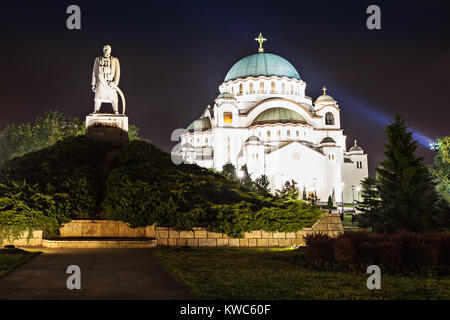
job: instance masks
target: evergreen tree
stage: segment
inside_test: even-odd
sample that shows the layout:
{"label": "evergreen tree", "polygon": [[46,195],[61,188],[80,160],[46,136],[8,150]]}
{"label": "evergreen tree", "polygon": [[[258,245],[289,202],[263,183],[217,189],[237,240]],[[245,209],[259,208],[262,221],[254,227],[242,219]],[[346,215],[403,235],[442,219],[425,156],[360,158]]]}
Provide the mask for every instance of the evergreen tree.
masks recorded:
{"label": "evergreen tree", "polygon": [[357,205],[356,208],[362,212],[362,213],[356,216],[356,220],[361,228],[371,228],[375,230],[383,230],[383,222],[380,218],[380,202],[375,179],[370,177],[367,177],[361,181],[362,188],[361,193],[362,201],[356,201]]}
{"label": "evergreen tree", "polygon": [[306,202],[307,198],[306,188],[304,186],[302,196],[302,200],[305,200]]}
{"label": "evergreen tree", "polygon": [[327,203],[327,207],[330,214],[332,212],[333,206],[332,196],[330,195],[329,195]]}
{"label": "evergreen tree", "polygon": [[439,193],[450,203],[450,136],[445,136],[447,137],[438,138],[436,143],[432,145],[432,149],[436,151],[434,162],[430,169],[437,185],[436,187]]}
{"label": "evergreen tree", "polygon": [[223,175],[228,178],[232,180],[236,180],[237,179],[236,174],[236,170],[235,166],[231,163],[230,162],[223,165],[222,170],[222,175]]}
{"label": "evergreen tree", "polygon": [[269,187],[270,183],[268,177],[266,175],[262,175],[256,179],[255,182],[257,185],[267,192],[269,192]]}
{"label": "evergreen tree", "polygon": [[423,162],[423,158],[416,156],[417,142],[412,139],[412,134],[408,129],[405,120],[401,119],[397,114],[395,121],[386,127],[385,131],[387,139],[384,154],[385,158],[376,170],[377,174],[377,188],[381,203],[380,211],[376,210],[375,214],[378,216],[383,223],[383,227],[375,225],[376,231],[383,231],[392,232],[402,229],[417,232],[422,232],[427,230],[431,227],[432,215],[436,213],[438,198],[431,175]]}
{"label": "evergreen tree", "polygon": [[297,200],[299,197],[299,193],[298,189],[297,184],[298,183],[293,180],[289,181],[286,181],[284,185],[283,186],[282,190],[276,190],[276,195],[281,198],[285,200]]}

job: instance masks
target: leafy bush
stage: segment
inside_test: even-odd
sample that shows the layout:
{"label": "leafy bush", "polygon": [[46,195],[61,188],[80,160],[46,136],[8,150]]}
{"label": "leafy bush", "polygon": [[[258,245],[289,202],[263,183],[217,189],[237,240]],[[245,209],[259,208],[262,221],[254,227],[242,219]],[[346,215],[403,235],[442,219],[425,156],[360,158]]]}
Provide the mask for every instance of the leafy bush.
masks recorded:
{"label": "leafy bush", "polygon": [[306,236],[305,240],[306,244],[305,257],[308,262],[312,265],[319,266],[325,263],[334,261],[333,260],[334,255],[333,250],[333,246],[335,239],[329,237],[328,235],[319,233],[319,234],[310,235]]}
{"label": "leafy bush", "polygon": [[11,181],[8,185],[0,184],[0,239],[14,239],[19,237],[23,232],[28,231],[30,237],[32,230],[39,229],[43,230],[46,236],[58,236],[60,224],[69,221],[68,212],[67,208],[69,203],[67,194],[60,194],[48,195],[40,193],[37,185],[28,185],[25,181],[20,183]]}
{"label": "leafy bush", "polygon": [[354,261],[355,252],[355,248],[353,247],[351,242],[350,239],[346,238],[339,238],[334,241],[333,248],[333,256],[335,261],[340,264],[344,264],[346,265]]}
{"label": "leafy bush", "polygon": [[357,265],[366,267],[371,264],[379,264],[388,270],[392,270],[396,271],[400,270],[408,272],[421,270],[423,268],[428,269],[432,269],[439,266],[445,266],[444,272],[448,273],[449,259],[450,252],[449,248],[450,242],[450,233],[436,234],[418,234],[407,232],[400,232],[393,234],[370,234],[363,232],[348,232],[334,239],[329,238],[325,235],[319,234],[311,235],[306,238],[307,247],[305,252],[307,260],[312,266],[324,265],[325,262],[331,262],[338,266],[346,268],[352,268]]}
{"label": "leafy bush", "polygon": [[0,169],[0,183],[6,184],[10,181],[23,181],[24,179],[31,184],[39,184],[39,189],[42,193],[50,195],[58,193],[64,193],[68,195],[68,211],[70,211],[72,217],[85,217],[92,216],[96,203],[98,192],[101,187],[99,179],[99,168],[106,154],[110,150],[108,144],[97,142],[83,136],[77,136],[60,141],[49,147],[5,162]]}

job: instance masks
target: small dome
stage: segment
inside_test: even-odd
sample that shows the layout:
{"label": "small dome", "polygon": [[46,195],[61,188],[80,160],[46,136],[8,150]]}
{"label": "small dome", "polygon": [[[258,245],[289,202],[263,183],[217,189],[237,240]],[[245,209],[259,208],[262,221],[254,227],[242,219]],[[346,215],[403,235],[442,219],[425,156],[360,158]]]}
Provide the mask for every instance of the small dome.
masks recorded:
{"label": "small dome", "polygon": [[316,103],[325,102],[336,102],[333,97],[332,97],[329,95],[322,95],[318,97],[315,103],[318,104]]}
{"label": "small dome", "polygon": [[360,147],[358,146],[352,146],[349,150],[349,152],[362,151],[364,150]]}
{"label": "small dome", "polygon": [[330,137],[326,137],[324,138],[323,138],[321,142],[320,143],[320,144],[329,143],[336,143],[335,140]]}
{"label": "small dome", "polygon": [[272,108],[262,112],[255,119],[251,125],[261,125],[270,123],[274,124],[275,123],[302,123],[307,124],[306,120],[298,113],[289,109],[277,107],[276,108]]}
{"label": "small dome", "polygon": [[355,138],[354,142],[354,146],[352,146],[349,150],[349,152],[363,152],[363,149],[357,145],[357,141]]}
{"label": "small dome", "polygon": [[253,135],[249,137],[246,141],[247,142],[249,142],[254,141],[259,142],[259,138],[257,136]]}
{"label": "small dome", "polygon": [[189,132],[200,131],[205,131],[211,129],[211,123],[209,117],[204,117],[197,120],[196,120],[187,127],[187,129]]}
{"label": "small dome", "polygon": [[273,76],[293,78],[300,80],[301,79],[297,71],[289,61],[277,55],[268,53],[257,53],[243,58],[234,64],[227,74],[225,78],[224,82],[241,78],[264,76]]}
{"label": "small dome", "polygon": [[224,92],[220,94],[219,95],[217,98],[218,99],[235,99],[231,94],[227,92]]}

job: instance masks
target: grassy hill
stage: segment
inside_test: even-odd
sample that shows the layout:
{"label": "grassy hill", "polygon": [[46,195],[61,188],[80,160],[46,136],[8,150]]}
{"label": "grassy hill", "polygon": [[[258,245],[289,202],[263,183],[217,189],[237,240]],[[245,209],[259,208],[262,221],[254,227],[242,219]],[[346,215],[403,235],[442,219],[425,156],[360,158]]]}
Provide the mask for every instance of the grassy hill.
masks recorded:
{"label": "grassy hill", "polygon": [[[239,236],[246,231],[261,229],[269,231],[296,231],[313,223],[323,212],[316,207],[312,207],[301,201],[285,201],[269,195],[261,195],[211,170],[188,164],[175,165],[171,160],[170,155],[148,142],[140,140],[131,142],[126,148],[118,149],[106,143],[94,141],[84,136],[78,136],[61,141],[50,147],[7,161],[0,169],[0,197],[0,226],[14,225],[14,218],[24,214],[27,218],[24,223],[39,227],[39,221],[33,218],[37,211],[48,218],[48,212],[54,219],[53,226],[69,219],[90,217],[95,218],[101,213],[108,219],[125,221],[134,227],[154,224],[171,227],[181,230],[188,230],[196,226],[202,226],[218,232],[224,232],[230,235]],[[15,206],[15,196],[28,206],[27,210]],[[45,204],[37,204],[34,195],[38,194],[47,199]],[[25,181],[27,185],[12,185],[12,181]]]}

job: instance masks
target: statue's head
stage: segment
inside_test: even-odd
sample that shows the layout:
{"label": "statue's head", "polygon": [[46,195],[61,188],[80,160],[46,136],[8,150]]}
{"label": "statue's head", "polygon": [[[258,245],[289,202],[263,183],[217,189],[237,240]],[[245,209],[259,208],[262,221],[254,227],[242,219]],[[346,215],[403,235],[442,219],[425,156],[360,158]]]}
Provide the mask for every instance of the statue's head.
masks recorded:
{"label": "statue's head", "polygon": [[106,44],[103,48],[103,51],[104,57],[110,57],[111,53],[111,46],[107,45]]}

